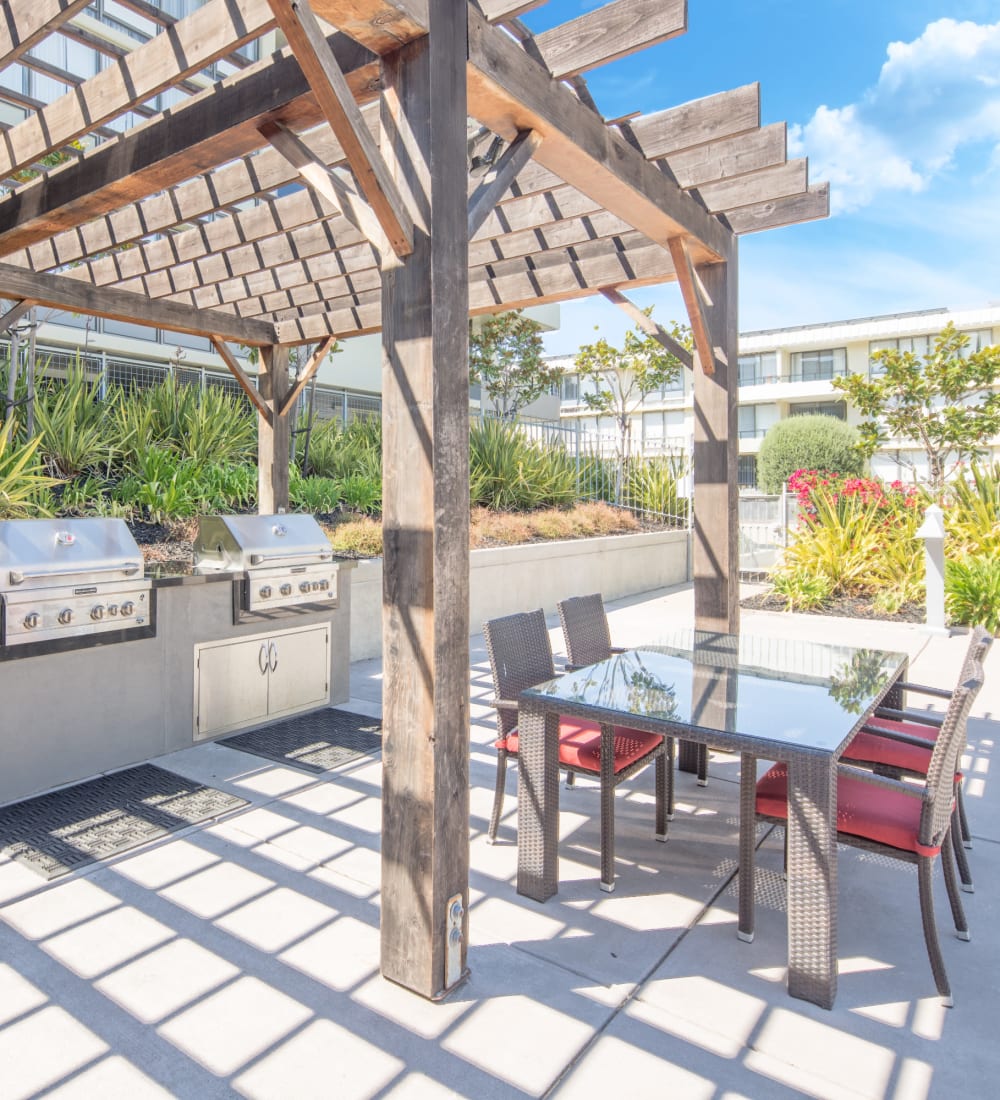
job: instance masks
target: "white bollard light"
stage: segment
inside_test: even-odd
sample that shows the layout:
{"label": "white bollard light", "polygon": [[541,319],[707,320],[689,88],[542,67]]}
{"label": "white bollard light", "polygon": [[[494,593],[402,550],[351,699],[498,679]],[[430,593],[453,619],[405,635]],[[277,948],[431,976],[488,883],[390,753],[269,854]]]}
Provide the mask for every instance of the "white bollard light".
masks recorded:
{"label": "white bollard light", "polygon": [[917,532],[917,536],[925,541],[926,630],[930,633],[939,634],[949,634],[945,622],[945,581],[944,548],[945,530],[942,510],[937,504],[931,504],[926,509],[923,522]]}

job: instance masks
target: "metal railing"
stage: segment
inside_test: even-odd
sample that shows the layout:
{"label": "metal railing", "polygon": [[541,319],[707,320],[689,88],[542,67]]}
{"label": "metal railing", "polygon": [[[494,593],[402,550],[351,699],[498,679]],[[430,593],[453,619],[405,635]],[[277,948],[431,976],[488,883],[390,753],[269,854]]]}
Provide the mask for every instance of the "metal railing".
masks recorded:
{"label": "metal railing", "polygon": [[796,526],[798,515],[798,504],[795,496],[786,492],[779,495],[770,495],[747,493],[738,497],[740,573],[753,575],[766,574],[780,561],[781,553],[788,544],[790,531]]}

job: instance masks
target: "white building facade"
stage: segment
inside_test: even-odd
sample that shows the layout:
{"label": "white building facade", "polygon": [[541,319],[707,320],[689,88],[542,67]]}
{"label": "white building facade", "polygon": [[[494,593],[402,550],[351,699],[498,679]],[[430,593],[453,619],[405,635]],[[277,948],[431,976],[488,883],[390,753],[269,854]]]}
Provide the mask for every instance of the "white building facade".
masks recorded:
{"label": "white building facade", "polygon": [[[949,321],[969,337],[969,351],[1000,343],[1000,305],[971,310],[938,309],[791,328],[742,333],[739,342],[739,481],[741,488],[755,488],[757,455],[768,428],[791,415],[826,414],[856,425],[863,419],[846,396],[835,389],[832,380],[852,372],[871,375],[871,356],[877,349],[896,348],[924,355]],[[632,419],[633,452],[648,455],[689,453],[693,434],[693,396],[690,377],[684,371],[676,382],[646,397]],[[564,369],[560,415],[564,424],[574,425],[593,448],[611,454],[618,437],[611,418],[596,416],[585,404],[586,381],[575,374],[572,356],[555,359]],[[913,471],[899,455],[915,463],[919,477],[926,473],[921,454],[900,441],[888,441],[871,460],[872,474],[887,479],[913,480]]]}

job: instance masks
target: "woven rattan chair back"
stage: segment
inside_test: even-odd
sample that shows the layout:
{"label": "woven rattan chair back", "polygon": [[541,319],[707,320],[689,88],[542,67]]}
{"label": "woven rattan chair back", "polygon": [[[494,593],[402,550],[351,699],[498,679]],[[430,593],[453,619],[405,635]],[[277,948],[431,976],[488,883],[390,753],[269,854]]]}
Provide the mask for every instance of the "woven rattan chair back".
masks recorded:
{"label": "woven rattan chair back", "polygon": [[967,677],[954,691],[935,743],[928,769],[920,831],[921,844],[935,847],[941,844],[951,821],[954,792],[954,777],[958,767],[959,757],[966,744],[966,726],[971,707],[983,684],[983,668],[978,661],[968,662]]}
{"label": "woven rattan chair back", "polygon": [[561,622],[568,661],[572,666],[583,667],[610,658],[612,649],[608,622],[601,593],[569,598],[556,604]]}
{"label": "woven rattan chair back", "polygon": [[970,636],[969,645],[963,665],[961,677],[963,681],[968,678],[975,663],[982,665],[984,661],[988,651],[994,640],[992,635],[984,626],[980,625],[975,627]]}
{"label": "woven rattan chair back", "polygon": [[[484,624],[484,632],[497,699],[516,701],[521,691],[555,677],[552,652],[543,612],[537,611],[519,613],[492,620]],[[516,707],[497,707],[498,730],[501,737],[506,737],[517,725],[517,711]]]}

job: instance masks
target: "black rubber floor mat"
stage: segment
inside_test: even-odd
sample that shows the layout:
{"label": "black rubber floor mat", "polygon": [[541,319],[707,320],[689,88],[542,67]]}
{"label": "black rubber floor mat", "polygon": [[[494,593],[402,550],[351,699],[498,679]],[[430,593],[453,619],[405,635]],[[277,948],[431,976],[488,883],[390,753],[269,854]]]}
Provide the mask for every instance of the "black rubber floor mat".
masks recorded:
{"label": "black rubber floor mat", "polygon": [[145,764],[46,794],[0,809],[0,843],[5,854],[50,880],[88,864],[135,847],[185,827],[217,817],[248,804],[245,800],[203,785],[155,765]]}
{"label": "black rubber floor mat", "polygon": [[224,739],[225,745],[313,773],[319,773],[342,765],[354,759],[381,751],[381,720],[370,716],[334,709],[326,709],[283,721],[274,725]]}

